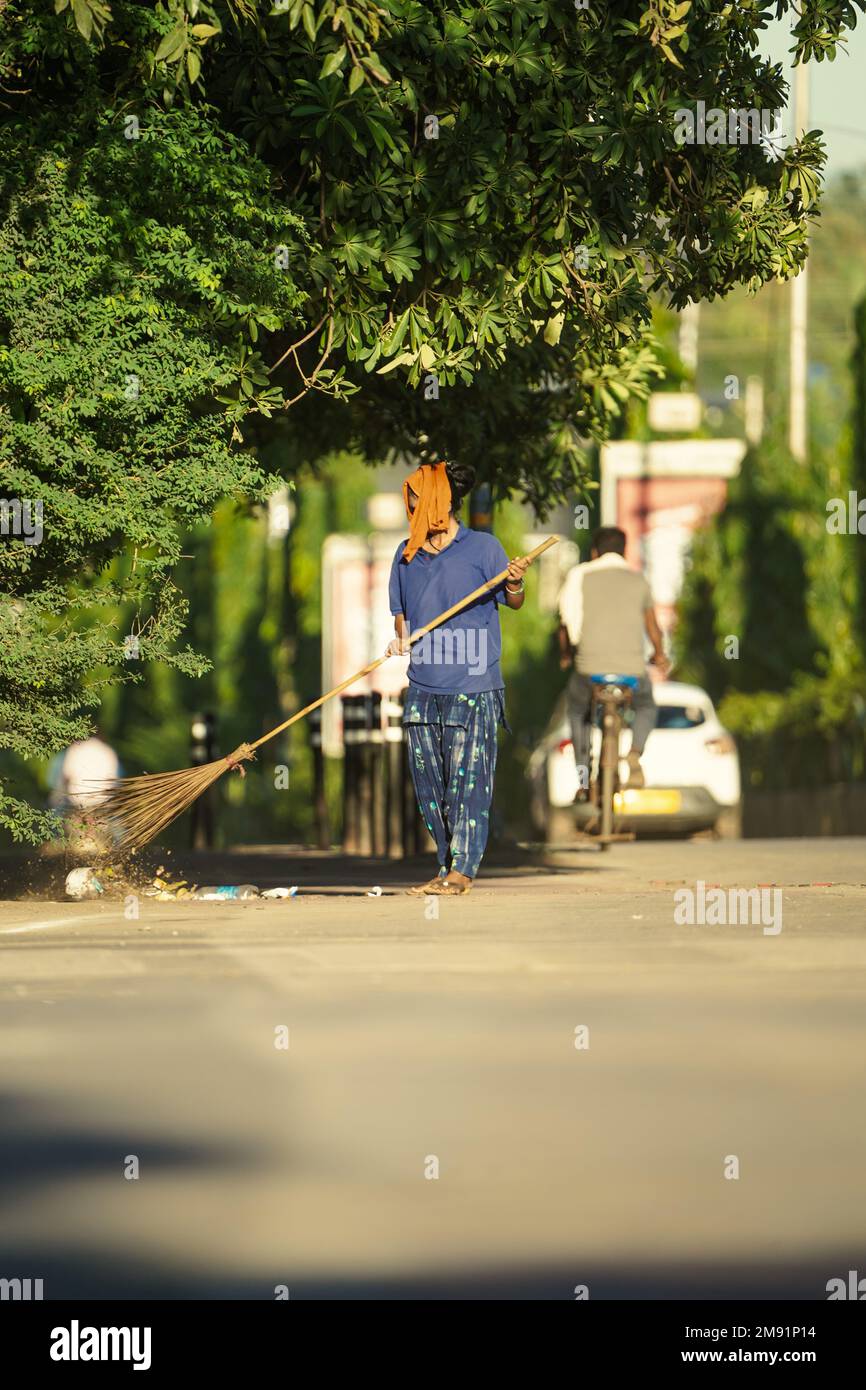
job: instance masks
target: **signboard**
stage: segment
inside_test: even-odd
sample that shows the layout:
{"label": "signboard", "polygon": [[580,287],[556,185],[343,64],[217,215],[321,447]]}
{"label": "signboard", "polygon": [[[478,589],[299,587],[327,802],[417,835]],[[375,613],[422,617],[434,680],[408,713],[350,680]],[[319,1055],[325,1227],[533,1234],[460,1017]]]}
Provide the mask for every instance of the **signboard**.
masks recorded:
{"label": "signboard", "polygon": [[669,632],[676,623],[676,610],[692,536],[725,506],[728,479],[737,475],[747,447],[744,441],[735,439],[701,441],[690,440],[644,443],[623,440],[605,445],[601,453],[601,524],[618,526],[626,532],[626,559],[647,574],[662,627]]}
{"label": "signboard", "polygon": [[651,429],[659,433],[676,432],[692,433],[700,427],[703,415],[703,402],[697,394],[682,392],[655,392],[650,395],[648,405],[648,421]]}

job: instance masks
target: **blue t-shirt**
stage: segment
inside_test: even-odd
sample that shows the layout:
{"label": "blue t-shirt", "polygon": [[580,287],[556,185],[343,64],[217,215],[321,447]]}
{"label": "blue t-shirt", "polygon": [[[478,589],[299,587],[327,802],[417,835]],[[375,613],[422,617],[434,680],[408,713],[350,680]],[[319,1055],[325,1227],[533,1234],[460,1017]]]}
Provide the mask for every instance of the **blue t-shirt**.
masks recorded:
{"label": "blue t-shirt", "polygon": [[[434,693],[479,693],[505,688],[500,668],[501,640],[498,604],[506,602],[504,581],[419,640],[412,648],[409,669],[409,682],[418,689]],[[398,547],[392,566],[389,589],[391,613],[404,615],[412,633],[502,571],[510,561],[501,543],[493,535],[468,529],[460,523],[454,540],[437,556],[420,549],[408,565],[402,558],[405,541]]]}

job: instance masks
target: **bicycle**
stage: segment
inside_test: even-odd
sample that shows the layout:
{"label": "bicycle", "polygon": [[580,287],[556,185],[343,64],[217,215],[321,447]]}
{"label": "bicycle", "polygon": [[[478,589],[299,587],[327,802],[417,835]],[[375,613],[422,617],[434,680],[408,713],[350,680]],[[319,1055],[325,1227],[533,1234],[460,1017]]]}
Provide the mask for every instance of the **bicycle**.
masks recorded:
{"label": "bicycle", "polygon": [[[632,693],[639,683],[636,676],[609,674],[597,674],[589,676],[593,687],[591,722],[595,723],[595,710],[600,707],[602,736],[596,776],[590,780],[590,799],[596,806],[596,820],[591,823],[586,832],[599,844],[601,851],[606,851],[613,842],[635,840],[634,832],[619,832],[615,830],[615,797],[619,788],[620,738],[623,725],[623,713],[630,706]],[[600,820],[598,832],[591,829]]]}

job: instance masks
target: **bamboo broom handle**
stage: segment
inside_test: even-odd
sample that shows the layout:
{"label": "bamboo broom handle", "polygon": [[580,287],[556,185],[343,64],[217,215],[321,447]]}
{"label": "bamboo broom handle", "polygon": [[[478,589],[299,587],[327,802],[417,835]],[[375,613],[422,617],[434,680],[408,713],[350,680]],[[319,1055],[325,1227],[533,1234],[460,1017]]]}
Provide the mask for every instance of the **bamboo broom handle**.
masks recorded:
{"label": "bamboo broom handle", "polygon": [[[254,750],[317,708],[372,672],[390,658],[385,655],[370,663],[251,744],[250,748]],[[485,593],[497,587],[507,576],[507,568],[429,622],[409,636],[410,645],[446,619],[460,611]],[[531,562],[558,541],[558,537],[550,536],[525,557]]]}

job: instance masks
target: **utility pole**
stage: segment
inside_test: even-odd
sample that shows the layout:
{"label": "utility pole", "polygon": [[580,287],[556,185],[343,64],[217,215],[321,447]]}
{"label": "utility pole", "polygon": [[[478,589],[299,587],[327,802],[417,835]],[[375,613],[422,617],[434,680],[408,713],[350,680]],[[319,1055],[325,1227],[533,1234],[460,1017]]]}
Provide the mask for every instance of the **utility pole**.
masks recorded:
{"label": "utility pole", "polygon": [[678,338],[678,354],[683,364],[693,377],[696,377],[698,364],[699,324],[699,311],[700,307],[698,302],[689,301],[683,308],[680,314]]}
{"label": "utility pole", "polygon": [[[791,310],[789,356],[789,444],[792,455],[799,462],[805,462],[808,443],[808,416],[807,412],[808,368],[807,308],[808,300],[808,266],[804,264],[798,275],[791,280]],[[794,69],[794,135],[797,139],[808,128],[809,82],[807,63],[801,62]]]}
{"label": "utility pole", "polygon": [[745,422],[745,436],[748,444],[753,447],[759,444],[763,436],[764,418],[764,402],[763,379],[758,375],[748,375],[746,383],[744,406]]}

